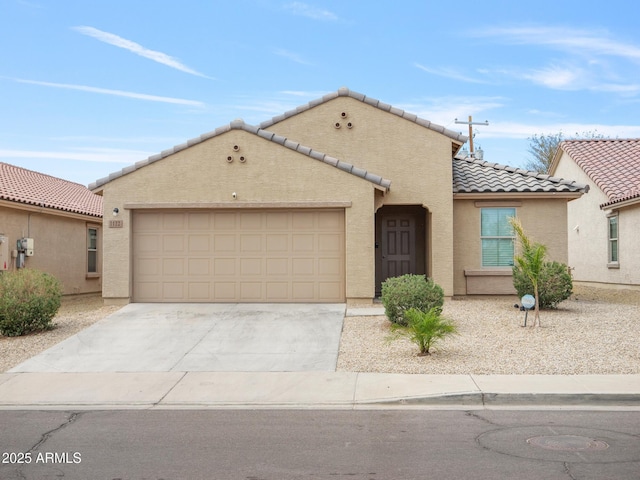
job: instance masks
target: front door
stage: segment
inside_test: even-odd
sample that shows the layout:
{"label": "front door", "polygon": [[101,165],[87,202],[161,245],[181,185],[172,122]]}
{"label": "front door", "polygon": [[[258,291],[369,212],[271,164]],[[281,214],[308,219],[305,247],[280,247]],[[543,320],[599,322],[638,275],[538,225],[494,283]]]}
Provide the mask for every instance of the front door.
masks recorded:
{"label": "front door", "polygon": [[385,217],[382,224],[382,275],[384,279],[403,275],[415,271],[415,218],[408,215]]}
{"label": "front door", "polygon": [[421,207],[382,207],[376,215],[376,295],[380,295],[381,283],[388,278],[409,274],[425,274],[425,210]]}

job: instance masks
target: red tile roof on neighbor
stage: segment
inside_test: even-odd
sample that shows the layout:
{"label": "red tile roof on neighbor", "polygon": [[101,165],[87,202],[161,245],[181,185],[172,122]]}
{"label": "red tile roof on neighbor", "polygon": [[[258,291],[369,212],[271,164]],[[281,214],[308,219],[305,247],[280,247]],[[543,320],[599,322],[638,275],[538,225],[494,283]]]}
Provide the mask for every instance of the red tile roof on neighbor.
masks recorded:
{"label": "red tile roof on neighbor", "polygon": [[79,184],[15,166],[0,162],[0,200],[5,200],[97,217],[102,217],[102,197],[93,193],[84,186]]}
{"label": "red tile roof on neighbor", "polygon": [[569,140],[561,142],[560,146],[607,196],[610,201],[600,206],[604,207],[635,199],[640,197],[640,139],[595,139],[593,140]]}

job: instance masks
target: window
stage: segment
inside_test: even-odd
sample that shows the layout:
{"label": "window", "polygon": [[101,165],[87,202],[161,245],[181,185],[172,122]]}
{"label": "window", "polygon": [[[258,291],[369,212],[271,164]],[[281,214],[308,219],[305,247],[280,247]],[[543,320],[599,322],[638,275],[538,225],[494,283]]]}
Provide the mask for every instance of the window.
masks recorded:
{"label": "window", "polygon": [[87,227],[87,273],[92,274],[98,274],[98,228],[94,227]]}
{"label": "window", "polygon": [[515,217],[515,208],[481,208],[481,233],[482,255],[482,267],[506,267],[513,266],[514,262],[514,233],[509,222],[509,217]]}
{"label": "window", "polygon": [[608,260],[609,264],[618,264],[618,218],[617,214],[612,216],[608,217],[608,239],[609,249]]}

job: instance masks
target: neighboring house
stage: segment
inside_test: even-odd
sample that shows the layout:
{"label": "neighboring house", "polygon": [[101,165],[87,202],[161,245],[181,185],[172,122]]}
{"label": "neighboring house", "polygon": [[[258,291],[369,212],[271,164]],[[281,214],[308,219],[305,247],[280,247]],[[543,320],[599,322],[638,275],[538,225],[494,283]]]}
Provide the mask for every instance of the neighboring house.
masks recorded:
{"label": "neighboring house", "polygon": [[89,186],[95,192],[104,196],[105,215],[117,214],[104,231],[104,297],[106,302],[371,302],[384,279],[405,273],[426,274],[442,286],[447,296],[475,293],[512,293],[513,240],[507,217],[517,215],[535,238],[550,245],[550,255],[561,261],[567,261],[566,202],[583,194],[585,186],[472,159],[452,159],[467,140],[465,136],[353,91],[343,88],[255,127],[238,120],[115,173]]}
{"label": "neighboring house", "polygon": [[599,139],[595,140],[573,140],[561,142],[550,168],[551,174],[571,177],[590,186],[589,194],[568,204],[568,232],[569,262],[573,269],[573,276],[575,281],[631,287],[640,287],[640,250],[639,246],[640,226],[640,139]]}
{"label": "neighboring house", "polygon": [[[79,184],[0,162],[0,261],[0,272],[23,267],[37,269],[53,275],[61,281],[64,294],[73,294],[101,292],[101,262],[102,198]],[[32,239],[23,243],[17,244],[20,239]]]}

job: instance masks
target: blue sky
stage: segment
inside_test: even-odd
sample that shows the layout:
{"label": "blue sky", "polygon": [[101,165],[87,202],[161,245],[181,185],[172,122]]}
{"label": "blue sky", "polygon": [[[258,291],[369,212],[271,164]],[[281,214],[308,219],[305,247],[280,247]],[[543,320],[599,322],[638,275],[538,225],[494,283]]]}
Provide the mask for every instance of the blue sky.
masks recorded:
{"label": "blue sky", "polygon": [[595,132],[616,138],[640,137],[640,55],[639,4],[627,0],[593,1],[412,1],[380,2],[348,0],[332,1],[248,0],[219,1],[113,0],[0,0],[0,161],[36,170],[86,185],[128,165],[239,118],[254,125],[345,86],[467,135],[468,127],[454,123],[459,120],[489,121],[489,126],[475,126],[475,145],[483,148],[486,160],[521,167],[528,159],[528,138],[535,134]]}

